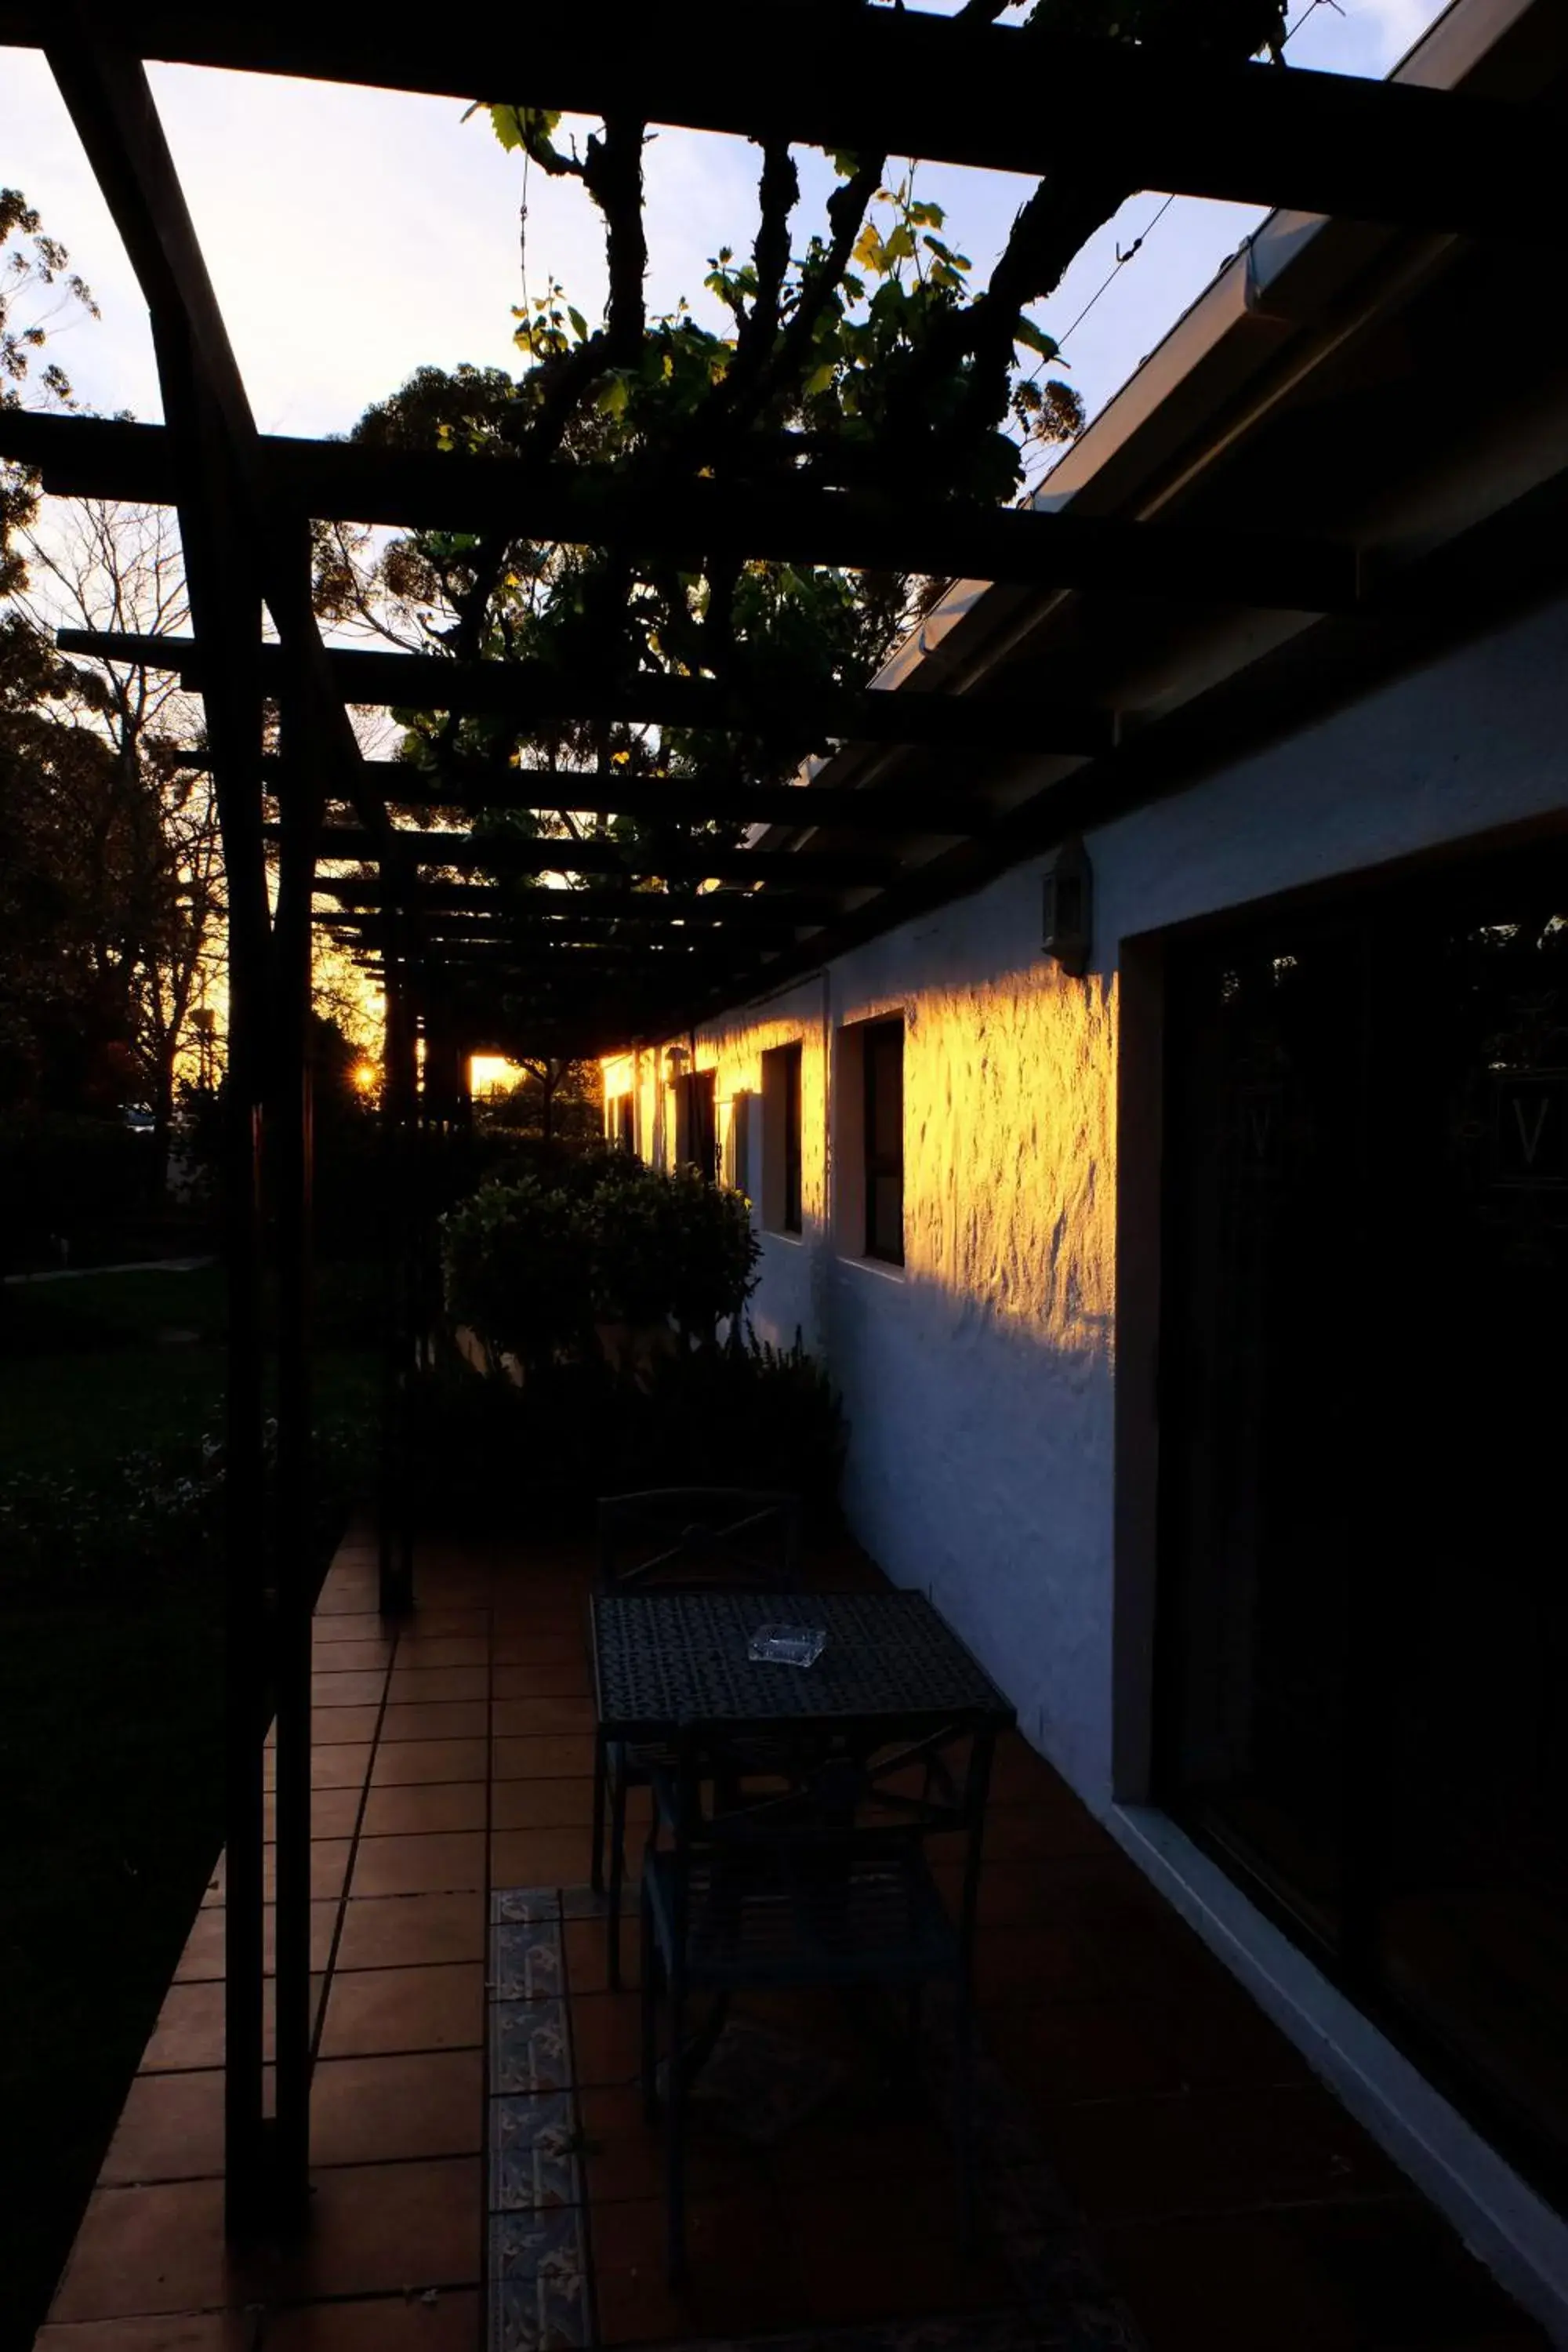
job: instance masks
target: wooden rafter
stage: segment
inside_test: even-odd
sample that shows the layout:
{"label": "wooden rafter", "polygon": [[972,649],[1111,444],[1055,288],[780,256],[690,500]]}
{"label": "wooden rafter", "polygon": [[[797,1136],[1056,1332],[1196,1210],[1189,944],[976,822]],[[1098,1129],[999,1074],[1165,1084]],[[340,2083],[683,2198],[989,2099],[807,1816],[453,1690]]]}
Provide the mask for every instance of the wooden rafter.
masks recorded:
{"label": "wooden rafter", "polygon": [[[537,543],[615,544],[667,560],[731,556],[1146,596],[1161,595],[1312,611],[1347,608],[1358,595],[1358,554],[1346,545],[1279,533],[1207,530],[1058,512],[971,508],[912,497],[896,500],[847,490],[741,485],[695,479],[663,487],[559,464],[538,467],[503,457],[388,450],[349,443],[266,438],[259,446],[268,497],[278,509],[318,519],[444,530],[508,528]],[[170,497],[171,455],[163,428],[109,420],[63,418],[0,411],[0,451],[37,468],[47,491],[159,503]]]}
{"label": "wooden rafter", "polygon": [[[263,11],[216,9],[204,0],[132,0],[115,13],[121,37],[147,58],[470,98],[478,95],[599,116],[620,110],[639,120],[853,151],[888,153],[1041,175],[1086,170],[1138,186],[1452,232],[1514,235],[1554,220],[1561,166],[1554,124],[1510,106],[1446,92],[1260,64],[1231,65],[1124,42],[1055,37],[891,8],[848,8],[822,0],[765,0],[747,12],[745,50],[736,48],[734,10],[721,0],[675,0],[661,10],[621,13],[611,39],[594,12],[538,5],[526,13],[479,11],[436,37],[417,13],[326,7],[286,0]],[[0,0],[0,43],[44,43],[58,17],[40,0]]]}

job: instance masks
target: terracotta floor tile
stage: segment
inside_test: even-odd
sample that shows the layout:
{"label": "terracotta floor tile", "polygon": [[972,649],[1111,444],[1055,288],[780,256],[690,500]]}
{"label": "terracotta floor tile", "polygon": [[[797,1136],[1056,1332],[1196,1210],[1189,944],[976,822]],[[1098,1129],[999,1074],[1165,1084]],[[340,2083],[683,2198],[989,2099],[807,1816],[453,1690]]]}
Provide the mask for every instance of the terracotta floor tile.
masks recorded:
{"label": "terracotta floor tile", "polygon": [[667,2284],[662,2259],[634,2271],[602,2269],[595,2279],[595,2306],[600,2342],[605,2346],[765,2336],[801,2325],[807,2316],[797,2262],[780,2247],[769,2263],[742,2266],[718,2263],[710,2256],[703,2263],[693,2262],[690,2277],[679,2291]]}
{"label": "terracotta floor tile", "polygon": [[484,1699],[452,1702],[388,1704],[381,1734],[383,1742],[484,1738],[489,1731],[488,1708]]}
{"label": "terracotta floor tile", "polygon": [[508,1830],[492,1834],[490,1842],[490,1881],[496,1886],[558,1886],[586,1883],[590,1869],[590,1837],[584,1830]]}
{"label": "terracotta floor tile", "polygon": [[410,1784],[483,1780],[490,1748],[487,1738],[433,1740],[395,1740],[378,1748],[371,1778],[373,1800],[377,1790]]}
{"label": "terracotta floor tile", "polygon": [[498,1737],[493,1743],[492,1775],[498,1781],[505,1779],[592,1776],[594,1761],[594,1744],[592,1737],[551,1735],[530,1737]]}
{"label": "terracotta floor tile", "polygon": [[1407,2184],[1326,2091],[1316,2088],[1206,2094],[1058,2108],[1041,2113],[1045,2156],[1093,2223],[1159,2219],[1176,2214],[1246,2210],[1269,2205],[1408,2195]]}
{"label": "terracotta floor tile", "polygon": [[312,1711],[312,1748],[317,1751],[330,1745],[367,1743],[375,1738],[381,1717],[380,1706],[373,1705],[316,1706]]}
{"label": "terracotta floor tile", "polygon": [[491,1709],[493,1732],[499,1737],[511,1738],[564,1734],[592,1734],[595,1719],[593,1702],[585,1696],[550,1696],[496,1700]]}
{"label": "terracotta floor tile", "polygon": [[457,1636],[483,1637],[488,1635],[490,1620],[489,1611],[483,1607],[445,1607],[433,1605],[429,1607],[420,1606],[406,1622],[406,1638],[419,1640]]}
{"label": "terracotta floor tile", "polygon": [[[344,1787],[328,1788],[313,1787],[310,1812],[310,1833],[313,1838],[329,1839],[352,1836],[357,1824],[362,1782]],[[276,1792],[268,1792],[264,1807],[265,1837],[269,1843],[276,1839]]]}
{"label": "terracotta floor tile", "polygon": [[[663,2141],[659,2125],[648,2126],[643,2118],[640,2086],[619,2084],[582,2087],[578,2095],[584,2161],[592,2202],[662,2199],[664,2191]],[[771,2158],[752,2151],[733,2137],[707,2133],[695,2121],[688,2141],[687,2173],[689,2195],[701,2200],[728,2192],[772,2202]]]}
{"label": "terracotta floor tile", "polygon": [[139,2075],[132,2083],[99,2178],[103,2187],[198,2179],[221,2175],[224,2168],[224,2072],[220,2066],[209,2071]]}
{"label": "terracotta floor tile", "polygon": [[425,1964],[484,1961],[486,1947],[485,1912],[483,1894],[477,1891],[407,1895],[374,1899],[349,1899],[337,1962],[341,1969],[358,1970]]}
{"label": "terracotta floor tile", "polygon": [[[372,1788],[367,1800],[362,1832],[365,1837],[479,1830],[487,1828],[488,1789],[482,1779],[468,1781],[439,1781],[432,1785],[396,1785]],[[399,1756],[408,1751],[400,1746],[385,1752]]]}
{"label": "terracotta floor tile", "polygon": [[224,2060],[225,2021],[225,1991],[223,1983],[211,1980],[174,1984],[167,1994],[141,2061],[141,2071],[147,2073],[221,2067]]}
{"label": "terracotta floor tile", "polygon": [[[573,1995],[600,1993],[608,1990],[606,1935],[603,1919],[594,1918],[564,1922],[563,1931],[568,1988]],[[621,1965],[624,1990],[635,1990],[640,1981],[640,1951],[637,1920],[633,1916],[623,1921]]]}
{"label": "terracotta floor tile", "polygon": [[311,2098],[311,2162],[327,2166],[466,2155],[483,2146],[485,2098],[481,2052],[475,2049],[412,2055],[401,2054],[322,2059],[314,2070]]}
{"label": "terracotta floor tile", "polygon": [[340,1583],[329,1580],[317,1601],[314,1615],[317,1622],[328,1617],[342,1615],[360,1617],[375,1614],[376,1591],[374,1579],[359,1578]]}
{"label": "terracotta floor tile", "polygon": [[489,1673],[488,1664],[442,1667],[402,1664],[401,1656],[391,1675],[388,1695],[392,1704],[426,1704],[486,1699],[489,1695]]}
{"label": "terracotta floor tile", "polygon": [[574,1827],[587,1831],[592,1822],[593,1780],[587,1776],[574,1779],[557,1778],[500,1780],[496,1783],[490,1825],[497,1830]]}
{"label": "terracotta floor tile", "polygon": [[153,2319],[116,2319],[44,2326],[34,2338],[34,2352],[254,2352],[256,2327],[254,2315],[241,2312],[163,2314]]}
{"label": "terracotta floor tile", "polygon": [[455,1832],[426,1835],[384,1836],[363,1840],[357,1850],[351,1891],[355,1897],[461,1891],[485,1886],[486,1843],[483,1832]]}
{"label": "terracotta floor tile", "polygon": [[570,1633],[542,1633],[537,1631],[499,1632],[491,1638],[491,1663],[496,1665],[525,1665],[536,1664],[577,1663],[586,1655],[585,1626]]}
{"label": "terracotta floor tile", "polygon": [[804,2268],[804,2290],[812,2315],[822,2325],[845,2326],[936,2313],[1005,2307],[1016,2299],[1011,2279],[997,2256],[982,2252],[966,2262],[950,2246],[905,2236],[902,2240],[847,2244],[831,2253],[818,2247]]}
{"label": "terracotta floor tile", "polygon": [[235,2284],[224,2240],[223,2184],[216,2179],[95,2190],[89,2200],[49,2317],[55,2322],[129,2317],[160,2312],[181,2313],[226,2303]]}
{"label": "terracotta floor tile", "polygon": [[[220,1981],[226,1972],[226,1910],[221,1906],[199,1911],[172,1981],[176,1985]],[[313,1971],[326,1969],[339,1908],[337,1900],[328,1899],[311,1904],[310,1963]],[[275,1910],[269,1904],[264,1910],[264,1964],[268,1974],[273,1971]]]}
{"label": "terracotta floor tile", "polygon": [[312,1785],[314,1789],[345,1788],[361,1789],[364,1783],[374,1751],[371,1743],[323,1743],[312,1737]]}
{"label": "terracotta floor tile", "polygon": [[[225,2040],[225,1987],[221,1980],[176,1981],[170,1988],[141,2062],[140,2073],[149,2075],[218,2067],[223,2064]],[[318,1975],[312,1978],[314,1996],[319,2001],[323,1979]],[[270,2024],[267,2029],[267,2046],[270,2055]]]}
{"label": "terracotta floor tile", "polygon": [[480,2046],[484,2032],[484,1977],[482,1965],[478,1962],[336,1972],[332,1980],[320,2049],[322,2058]]}
{"label": "terracotta floor tile", "polygon": [[[315,1838],[310,1843],[310,1890],[312,1900],[332,1899],[342,1892],[353,1845],[348,1838]],[[268,1846],[265,1851],[264,1889],[267,1900],[273,1900],[276,1893],[276,1846]]]}
{"label": "terracotta floor tile", "polygon": [[585,1658],[574,1660],[530,1660],[521,1664],[500,1664],[494,1668],[492,1696],[499,1700],[552,1697],[587,1698],[590,1692],[589,1670]]}
{"label": "terracotta floor tile", "polygon": [[478,2292],[462,2288],[441,2293],[432,2304],[398,2294],[357,2301],[339,2301],[268,2313],[266,2325],[266,2352],[472,2352],[479,2340],[480,2305]]}
{"label": "terracotta floor tile", "polygon": [[1184,2083],[1178,2056],[1159,2032],[1159,2015],[1145,2005],[1112,2000],[1105,2002],[1065,2001],[982,2010],[981,2031],[988,2049],[1016,2085],[1047,2110],[1061,2103],[1153,2098],[1182,2094]]}
{"label": "terracotta floor tile", "polygon": [[336,1612],[327,1616],[318,1614],[312,1624],[312,1640],[315,1647],[334,1646],[339,1643],[358,1641],[365,1642],[395,1639],[395,1633],[384,1626],[378,1613],[371,1611],[357,1614]]}
{"label": "terracotta floor tile", "polygon": [[430,1635],[420,1633],[404,1634],[398,1644],[396,1668],[400,1672],[405,1669],[488,1668],[490,1663],[489,1642],[483,1633],[464,1634]]}
{"label": "terracotta floor tile", "polygon": [[[275,2269],[273,2293],[299,2301],[317,2295],[352,2295],[382,2293],[416,2295],[430,2287],[472,2286],[479,2279],[481,2257],[482,2180],[477,2158],[432,2161],[394,2162],[322,2169],[314,2181],[311,2235],[308,2244]],[[422,2061],[424,2064],[452,2064],[453,2061]]]}
{"label": "terracotta floor tile", "polygon": [[573,2000],[571,2006],[574,2073],[578,2086],[605,2085],[625,2087],[637,2084],[640,2074],[639,2002],[635,1995],[605,1993]]}
{"label": "terracotta floor tile", "polygon": [[385,1692],[387,1676],[384,1671],[364,1672],[330,1671],[318,1669],[311,1676],[311,1699],[313,1712],[324,1712],[342,1706],[378,1706]]}
{"label": "terracotta floor tile", "polygon": [[[353,1639],[336,1638],[321,1641],[318,1635],[313,1641],[313,1669],[316,1674],[379,1673],[391,1664],[395,1648],[400,1648],[396,1635],[376,1633]],[[340,1619],[328,1622],[339,1628],[351,1621]]]}

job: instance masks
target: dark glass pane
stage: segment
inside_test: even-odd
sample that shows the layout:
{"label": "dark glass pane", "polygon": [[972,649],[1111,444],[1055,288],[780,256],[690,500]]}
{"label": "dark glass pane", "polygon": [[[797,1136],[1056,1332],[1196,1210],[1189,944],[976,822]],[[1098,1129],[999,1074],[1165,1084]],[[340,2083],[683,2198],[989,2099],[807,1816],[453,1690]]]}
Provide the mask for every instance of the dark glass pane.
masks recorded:
{"label": "dark glass pane", "polygon": [[1568,859],[1542,847],[1358,893],[1331,915],[1278,916],[1173,958],[1168,1002],[1167,1202],[1162,1378],[1161,1759],[1165,1799],[1554,2197],[1568,2191],[1568,1615],[1560,1469],[1568,1393]]}
{"label": "dark glass pane", "polygon": [[798,1045],[780,1050],[784,1116],[782,1215],[784,1230],[795,1233],[802,1232],[802,1049]]}
{"label": "dark glass pane", "polygon": [[868,1186],[868,1254],[896,1264],[903,1261],[903,1185],[901,1173],[871,1176]]}
{"label": "dark glass pane", "polygon": [[902,1066],[904,1034],[901,1020],[871,1024],[863,1032],[866,1255],[901,1264],[903,1260],[902,1202],[903,1164]]}

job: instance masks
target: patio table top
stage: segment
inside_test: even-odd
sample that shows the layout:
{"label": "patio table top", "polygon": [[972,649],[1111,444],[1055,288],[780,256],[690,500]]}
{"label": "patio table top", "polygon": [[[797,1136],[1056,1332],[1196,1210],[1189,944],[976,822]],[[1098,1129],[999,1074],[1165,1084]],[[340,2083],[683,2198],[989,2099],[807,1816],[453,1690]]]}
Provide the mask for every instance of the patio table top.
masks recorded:
{"label": "patio table top", "polygon": [[[592,1604],[592,1642],[599,1724],[610,1738],[644,1742],[673,1738],[683,1727],[800,1722],[886,1723],[910,1730],[945,1721],[1000,1731],[1015,1724],[1015,1710],[933,1605],[918,1591],[898,1590],[869,1592],[771,1593],[702,1591],[596,1596]],[[827,1634],[821,1654],[809,1668],[749,1658],[747,1645],[759,1626],[782,1622],[818,1626]]]}

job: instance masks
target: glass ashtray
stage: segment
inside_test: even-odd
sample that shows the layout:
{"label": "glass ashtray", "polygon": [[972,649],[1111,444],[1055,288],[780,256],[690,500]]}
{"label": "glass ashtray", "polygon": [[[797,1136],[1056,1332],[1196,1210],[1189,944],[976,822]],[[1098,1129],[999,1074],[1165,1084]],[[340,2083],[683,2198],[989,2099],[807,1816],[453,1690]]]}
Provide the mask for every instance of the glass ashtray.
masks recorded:
{"label": "glass ashtray", "polygon": [[751,1661],[782,1663],[799,1667],[809,1667],[819,1658],[828,1638],[826,1628],[799,1624],[770,1623],[757,1627],[750,1639],[747,1654]]}

